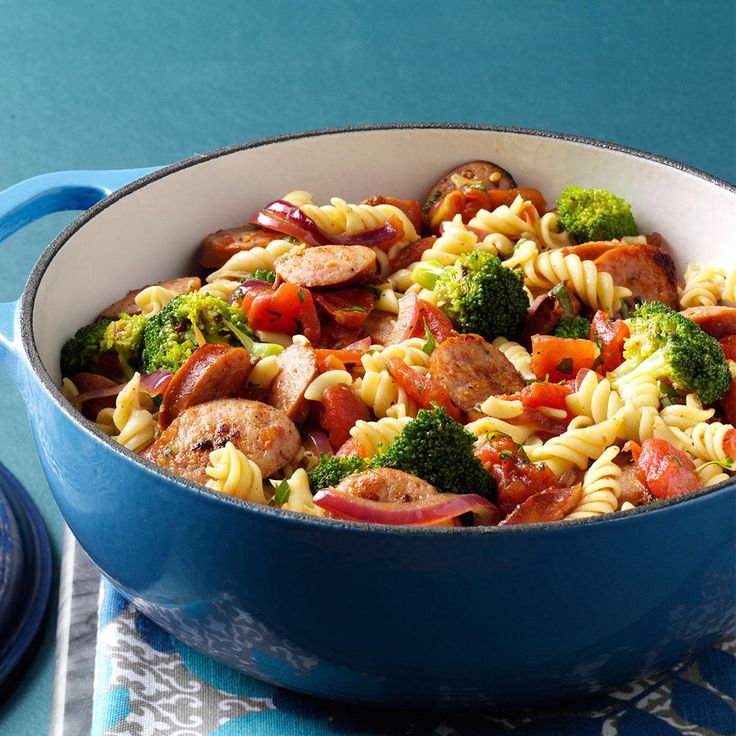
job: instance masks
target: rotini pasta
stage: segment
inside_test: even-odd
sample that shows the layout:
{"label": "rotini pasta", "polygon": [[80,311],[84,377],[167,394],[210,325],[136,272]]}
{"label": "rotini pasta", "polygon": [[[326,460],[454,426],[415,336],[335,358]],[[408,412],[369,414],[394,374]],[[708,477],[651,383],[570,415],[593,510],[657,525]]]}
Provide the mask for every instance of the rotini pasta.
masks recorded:
{"label": "rotini pasta", "polygon": [[734,429],[732,425],[719,422],[714,422],[709,424],[703,423],[695,425],[692,429],[685,430],[691,442],[690,451],[697,457],[707,461],[721,461],[731,457],[725,446],[726,440],[733,436]]}
{"label": "rotini pasta", "polygon": [[289,487],[289,497],[282,507],[289,510],[315,516],[323,516],[323,511],[314,504],[307,474],[303,468],[298,468],[286,481]]}
{"label": "rotini pasta", "polygon": [[702,404],[695,394],[687,394],[685,404],[672,404],[664,408],[660,411],[660,415],[666,426],[670,428],[674,427],[681,430],[690,429],[701,423],[707,422],[716,414],[714,409],[704,409]]}
{"label": "rotini pasta", "polygon": [[574,414],[591,418],[596,423],[612,418],[623,406],[623,401],[617,392],[612,389],[609,380],[601,378],[593,371],[588,371],[584,377],[577,391],[567,396],[566,401],[568,407]]}
{"label": "rotini pasta", "polygon": [[619,455],[619,448],[614,446],[606,449],[591,465],[586,472],[583,481],[583,495],[580,501],[573,511],[567,515],[565,519],[575,519],[610,513],[617,511],[621,492],[619,480],[622,472],[620,467],[614,463],[614,459]]}
{"label": "rotini pasta", "polygon": [[385,417],[375,421],[368,422],[359,419],[350,431],[350,435],[359,442],[366,456],[371,457],[375,455],[379,449],[387,447],[395,440],[410,420],[408,417],[398,418]]}
{"label": "rotini pasta", "polygon": [[135,302],[145,316],[152,316],[157,313],[176,296],[175,292],[160,285],[152,285],[140,291],[135,297]]}
{"label": "rotini pasta", "polygon": [[244,455],[241,451],[228,441],[224,448],[216,449],[209,453],[209,464],[206,468],[206,472],[210,479],[206,483],[207,487],[220,492],[250,501],[263,504],[267,502],[263,488],[262,475],[258,465]]}
{"label": "rotini pasta", "polygon": [[353,383],[353,379],[350,373],[344,370],[329,370],[316,377],[309,385],[306,390],[304,395],[307,400],[321,401],[324,391],[329,387],[340,384],[349,386]]}
{"label": "rotini pasta", "polygon": [[526,380],[535,380],[536,376],[532,370],[531,355],[523,346],[518,343],[499,336],[494,340],[492,344],[499,349],[512,364],[519,374]]}
{"label": "rotini pasta", "polygon": [[116,401],[116,407],[112,415],[112,419],[118,433],[114,438],[121,444],[134,452],[139,452],[154,440],[156,432],[156,425],[151,412],[147,408],[143,408],[143,403],[150,407],[150,400],[146,401],[140,389],[140,373],[135,373],[133,377],[118,395]]}
{"label": "rotini pasta", "polygon": [[239,279],[260,269],[273,270],[275,259],[303,246],[303,244],[293,243],[286,240],[273,240],[264,247],[256,247],[235,254],[219,269],[210,274],[205,281],[209,284],[225,279],[234,280]]}

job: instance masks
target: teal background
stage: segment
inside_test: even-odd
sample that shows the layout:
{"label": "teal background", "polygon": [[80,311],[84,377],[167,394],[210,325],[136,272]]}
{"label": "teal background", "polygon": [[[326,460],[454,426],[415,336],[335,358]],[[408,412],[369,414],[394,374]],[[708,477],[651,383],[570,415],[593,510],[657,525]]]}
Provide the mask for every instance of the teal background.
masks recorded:
{"label": "teal background", "polygon": [[[610,3],[601,1],[453,2],[255,2],[228,0],[210,3],[132,0],[125,2],[0,0],[0,188],[39,173],[60,169],[133,167],[161,164],[246,139],[304,129],[357,123],[399,121],[453,121],[515,125],[576,133],[649,150],[688,163],[730,181],[736,180],[735,6],[732,0]],[[6,377],[0,375],[0,458],[26,485],[45,515],[59,559],[62,525],[36,458],[22,402]],[[39,653],[22,683],[0,707],[0,733],[33,736],[47,732],[51,703],[55,621],[52,615]],[[0,301],[15,299],[38,253],[70,218],[57,214],[11,238],[0,250]]]}

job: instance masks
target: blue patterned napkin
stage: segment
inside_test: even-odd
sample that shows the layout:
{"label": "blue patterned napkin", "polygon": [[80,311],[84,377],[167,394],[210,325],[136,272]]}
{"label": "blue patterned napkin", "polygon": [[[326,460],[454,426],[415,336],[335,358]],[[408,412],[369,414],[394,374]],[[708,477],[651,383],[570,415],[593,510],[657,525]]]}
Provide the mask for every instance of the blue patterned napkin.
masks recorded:
{"label": "blue patterned napkin", "polygon": [[135,609],[103,579],[100,595],[92,736],[174,734],[181,736],[319,736],[334,734],[357,736],[573,736],[731,736],[736,733],[736,637],[729,637],[695,658],[685,661],[666,674],[633,682],[618,690],[581,703],[579,708],[518,714],[513,717],[392,713],[368,710],[302,696],[263,683],[209,659],[181,643]]}

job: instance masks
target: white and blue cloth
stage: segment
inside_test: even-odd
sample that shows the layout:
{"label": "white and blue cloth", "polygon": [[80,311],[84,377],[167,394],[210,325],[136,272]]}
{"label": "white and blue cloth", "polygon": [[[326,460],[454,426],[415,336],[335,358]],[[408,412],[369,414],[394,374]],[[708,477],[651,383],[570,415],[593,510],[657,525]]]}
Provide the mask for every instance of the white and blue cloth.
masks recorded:
{"label": "white and blue cloth", "polygon": [[330,736],[717,736],[736,735],[736,637],[730,637],[660,676],[635,681],[616,691],[556,711],[526,712],[509,716],[469,714],[448,715],[377,711],[302,696],[261,682],[210,659],[181,643],[139,612],[104,580],[100,595],[92,736],[124,735],[129,736]]}

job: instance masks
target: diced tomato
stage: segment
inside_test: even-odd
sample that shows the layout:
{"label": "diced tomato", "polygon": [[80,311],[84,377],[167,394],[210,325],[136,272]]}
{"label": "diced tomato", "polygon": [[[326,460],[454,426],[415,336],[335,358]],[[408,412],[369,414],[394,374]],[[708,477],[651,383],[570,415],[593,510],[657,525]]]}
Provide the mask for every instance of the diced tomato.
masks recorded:
{"label": "diced tomato", "polygon": [[566,397],[572,393],[572,389],[568,385],[564,384],[545,382],[536,382],[528,385],[523,388],[520,393],[520,398],[524,406],[530,408],[547,407],[567,410]]}
{"label": "diced tomato", "polygon": [[362,400],[358,397],[345,385],[340,384],[327,387],[324,392],[322,397],[318,420],[323,429],[329,433],[330,443],[335,450],[342,447],[350,438],[349,432],[358,420],[368,421],[370,417],[369,409]]}
{"label": "diced tomato", "polygon": [[337,369],[344,370],[346,364],[354,364],[359,363],[364,352],[357,350],[332,350],[319,348],[315,350],[315,354],[320,372]]}
{"label": "diced tomato", "polygon": [[497,434],[481,446],[475,453],[487,470],[493,474],[497,484],[497,504],[505,514],[509,514],[520,504],[533,495],[541,491],[558,486],[558,482],[554,473],[544,463],[536,464],[530,463],[521,453],[518,445],[507,435]]}
{"label": "diced tomato", "polygon": [[412,224],[417,232],[421,232],[422,224],[422,213],[421,208],[418,202],[414,200],[403,200],[389,196],[375,195],[361,203],[373,206],[383,204],[393,205],[404,213]]}
{"label": "diced tomato", "polygon": [[432,246],[436,240],[436,236],[431,236],[419,240],[404,247],[390,262],[390,267],[392,272],[405,268],[421,259],[422,254]]}
{"label": "diced tomato", "polygon": [[431,409],[435,403],[444,409],[451,418],[460,421],[462,414],[452,402],[449,395],[443,386],[426,375],[421,374],[411,368],[398,357],[391,357],[387,362],[387,369],[396,382],[403,388],[419,408]]}
{"label": "diced tomato", "polygon": [[664,499],[682,495],[700,488],[704,483],[696,472],[695,466],[690,458],[684,453],[665,440],[655,438],[651,438],[644,441],[641,447],[633,443],[629,443],[628,447],[631,451],[637,466],[637,473],[641,481],[656,498]]}
{"label": "diced tomato", "polygon": [[335,454],[338,457],[349,457],[357,455],[361,457],[366,457],[366,453],[359,441],[351,437],[339,448]]}
{"label": "diced tomato", "polygon": [[458,334],[448,317],[438,308],[427,302],[422,299],[418,300],[419,306],[419,316],[415,324],[412,332],[412,336],[425,337],[425,321],[427,327],[432,334],[437,344],[442,343],[447,338]]}
{"label": "diced tomato", "polygon": [[581,339],[562,338],[546,335],[533,335],[531,339],[532,349],[532,369],[537,377],[541,380],[548,376],[550,381],[563,381],[575,377],[578,371],[584,368],[592,368],[600,353],[598,348],[592,341]]}
{"label": "diced tomato", "polygon": [[313,296],[316,303],[321,307],[339,324],[351,329],[360,329],[373,308],[376,301],[376,297],[372,290],[363,288],[352,288],[326,292],[315,292]]}
{"label": "diced tomato", "polygon": [[623,354],[624,342],[630,335],[629,329],[623,320],[609,320],[607,313],[600,310],[594,315],[591,328],[590,339],[594,341],[597,337],[600,344],[603,371],[607,372],[616,369],[623,361]]}
{"label": "diced tomato", "polygon": [[251,328],[292,334],[302,333],[312,342],[319,340],[320,328],[313,299],[309,290],[291,283],[283,283],[275,290],[261,290],[252,295],[250,291],[244,296],[243,307],[247,315]]}
{"label": "diced tomato", "polygon": [[508,423],[519,426],[523,426],[540,435],[543,439],[547,439],[551,436],[558,436],[564,433],[567,429],[570,417],[568,412],[565,418],[555,418],[549,416],[538,409],[528,408],[524,408],[522,414],[506,419]]}

